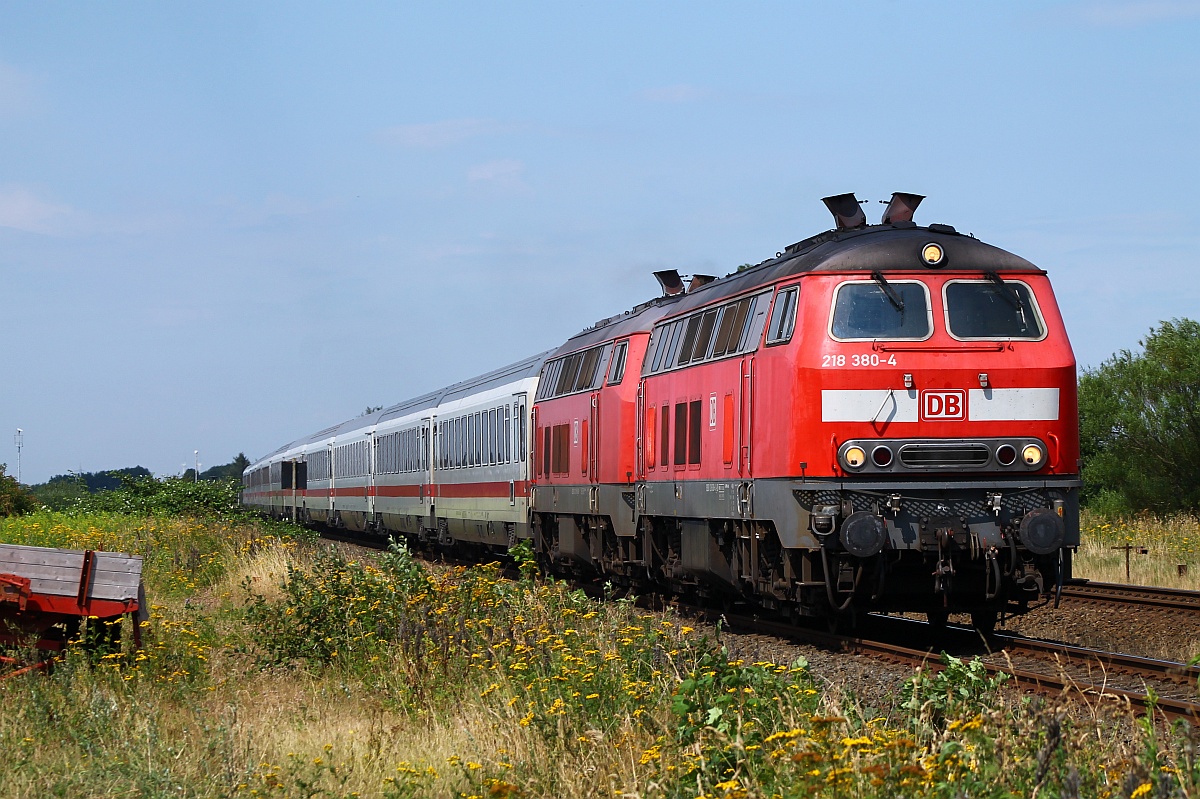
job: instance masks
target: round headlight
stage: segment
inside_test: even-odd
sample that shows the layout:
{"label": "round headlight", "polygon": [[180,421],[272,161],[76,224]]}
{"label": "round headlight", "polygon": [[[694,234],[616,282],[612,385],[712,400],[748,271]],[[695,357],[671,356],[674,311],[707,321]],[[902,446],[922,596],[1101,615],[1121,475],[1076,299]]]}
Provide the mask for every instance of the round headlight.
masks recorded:
{"label": "round headlight", "polygon": [[1027,444],[1022,451],[1022,456],[1024,461],[1027,466],[1034,467],[1039,466],[1042,462],[1045,455],[1042,447],[1036,444]]}
{"label": "round headlight", "polygon": [[921,259],[926,265],[935,267],[942,265],[945,258],[945,254],[943,249],[938,243],[928,243],[921,249]]}
{"label": "round headlight", "polygon": [[843,459],[848,468],[857,469],[864,465],[866,458],[866,454],[863,448],[858,446],[851,446],[844,451]]}

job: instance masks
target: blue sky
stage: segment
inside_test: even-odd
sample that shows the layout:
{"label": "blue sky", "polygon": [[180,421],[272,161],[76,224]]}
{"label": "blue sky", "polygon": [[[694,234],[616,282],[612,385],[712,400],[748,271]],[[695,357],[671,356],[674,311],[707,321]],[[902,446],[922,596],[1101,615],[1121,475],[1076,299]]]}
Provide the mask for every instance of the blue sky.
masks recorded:
{"label": "blue sky", "polygon": [[25,429],[22,479],[140,464],[159,474],[179,473],[199,449],[202,469],[244,452],[252,458],[320,427],[557,345],[580,328],[657,294],[653,269],[722,274],[831,226],[820,197],[849,190],[876,201],[900,190],[928,195],[917,221],[947,223],[1028,258],[1051,272],[1080,365],[1096,365],[1167,318],[1200,315],[1200,2],[1190,0],[1054,3],[355,3],[0,3],[0,317],[9,359],[0,388],[0,458],[15,472],[14,428]]}

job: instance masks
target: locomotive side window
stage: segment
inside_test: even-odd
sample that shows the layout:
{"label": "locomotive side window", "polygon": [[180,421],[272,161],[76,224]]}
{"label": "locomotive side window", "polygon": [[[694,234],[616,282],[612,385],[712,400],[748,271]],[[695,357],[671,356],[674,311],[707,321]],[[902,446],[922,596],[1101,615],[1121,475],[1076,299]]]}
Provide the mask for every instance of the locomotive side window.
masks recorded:
{"label": "locomotive side window", "polygon": [[679,402],[674,407],[675,416],[674,423],[675,431],[674,464],[677,468],[684,466],[687,460],[688,428],[687,422],[688,416],[688,404],[684,402]]}
{"label": "locomotive side window", "polygon": [[549,399],[597,387],[599,381],[603,379],[601,364],[607,364],[612,345],[606,344],[546,362],[536,396],[537,400]]}
{"label": "locomotive side window", "polygon": [[670,422],[669,403],[663,403],[661,410],[660,453],[659,463],[664,469],[670,464],[670,449],[669,442]]}
{"label": "locomotive side window", "polygon": [[623,378],[627,353],[628,341],[623,341],[617,344],[612,359],[608,381],[608,385],[616,385],[620,384]]}
{"label": "locomotive side window", "polygon": [[856,281],[842,283],[837,289],[832,316],[831,333],[835,339],[846,341],[883,339],[890,340],[924,340],[932,334],[931,312],[926,285],[916,281],[882,281],[882,275],[880,281]]}
{"label": "locomotive side window", "polygon": [[1016,281],[1001,281],[997,279],[985,281],[951,281],[944,286],[945,311],[948,331],[954,338],[964,340],[993,339],[1007,340],[1011,339],[1040,340],[1046,335],[1033,294],[1025,283]]}
{"label": "locomotive side window", "polygon": [[696,400],[689,403],[688,444],[688,465],[699,465],[701,461],[701,400]]}
{"label": "locomotive side window", "polygon": [[789,341],[792,336],[795,322],[799,287],[793,286],[782,291],[777,295],[773,309],[766,341],[766,345],[780,344]]}
{"label": "locomotive side window", "polygon": [[762,333],[765,322],[765,304],[770,295],[769,291],[728,303],[720,307],[696,312],[684,318],[665,322],[655,328],[650,347],[643,365],[643,376],[737,354],[755,349]]}

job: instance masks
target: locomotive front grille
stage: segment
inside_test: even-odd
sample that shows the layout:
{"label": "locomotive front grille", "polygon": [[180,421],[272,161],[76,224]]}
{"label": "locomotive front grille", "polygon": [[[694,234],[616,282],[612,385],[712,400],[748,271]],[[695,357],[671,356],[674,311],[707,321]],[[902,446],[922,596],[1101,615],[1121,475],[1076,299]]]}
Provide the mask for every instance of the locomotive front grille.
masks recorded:
{"label": "locomotive front grille", "polygon": [[987,446],[981,443],[956,443],[916,443],[903,445],[899,451],[900,462],[907,467],[917,469],[963,468],[980,467],[985,466],[990,460],[990,452]]}

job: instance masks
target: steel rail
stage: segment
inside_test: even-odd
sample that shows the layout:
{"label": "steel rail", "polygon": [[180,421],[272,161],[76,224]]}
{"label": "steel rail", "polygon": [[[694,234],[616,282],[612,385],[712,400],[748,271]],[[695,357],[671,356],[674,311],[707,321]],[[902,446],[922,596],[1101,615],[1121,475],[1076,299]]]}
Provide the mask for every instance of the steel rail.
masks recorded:
{"label": "steel rail", "polygon": [[1062,598],[1076,601],[1120,605],[1133,605],[1166,610],[1183,610],[1193,612],[1200,612],[1200,592],[1188,590],[1124,584],[1092,582],[1087,582],[1064,585],[1062,592]]}

